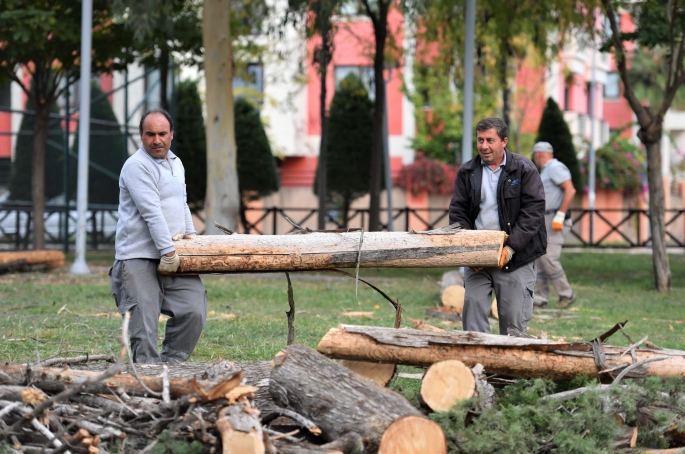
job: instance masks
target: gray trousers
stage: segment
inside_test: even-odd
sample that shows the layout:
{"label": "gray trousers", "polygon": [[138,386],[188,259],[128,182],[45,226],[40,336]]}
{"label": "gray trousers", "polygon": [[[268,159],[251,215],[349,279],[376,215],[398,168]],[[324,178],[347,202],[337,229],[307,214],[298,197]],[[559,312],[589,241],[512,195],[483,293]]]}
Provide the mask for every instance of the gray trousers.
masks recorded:
{"label": "gray trousers", "polygon": [[571,221],[567,220],[562,231],[556,231],[551,228],[551,222],[554,215],[549,213],[545,216],[548,240],[547,253],[541,257],[537,259],[538,275],[535,290],[535,303],[547,303],[549,298],[550,288],[550,282],[560,297],[569,298],[572,296],[573,292],[567,278],[564,270],[560,262],[560,258],[565,237],[571,229]]}
{"label": "gray trousers", "polygon": [[511,272],[504,272],[498,268],[485,268],[477,272],[469,268],[465,269],[464,283],[465,287],[465,299],[462,317],[464,330],[485,333],[490,333],[490,326],[488,316],[490,312],[492,299],[492,292],[495,291],[499,318],[499,333],[506,336],[509,323],[525,331],[533,313],[533,298],[536,275],[536,267],[535,262],[531,262]]}
{"label": "gray trousers", "polygon": [[[129,329],[133,362],[147,363],[164,362],[180,362],[188,360],[196,345],[206,320],[207,306],[207,296],[203,283],[198,276],[162,276],[156,271],[159,260],[143,259],[116,260],[110,272],[111,291],[116,303],[118,312],[123,315],[129,310],[131,314]],[[167,320],[161,355],[158,351],[157,342],[159,317],[161,313],[171,317]]]}

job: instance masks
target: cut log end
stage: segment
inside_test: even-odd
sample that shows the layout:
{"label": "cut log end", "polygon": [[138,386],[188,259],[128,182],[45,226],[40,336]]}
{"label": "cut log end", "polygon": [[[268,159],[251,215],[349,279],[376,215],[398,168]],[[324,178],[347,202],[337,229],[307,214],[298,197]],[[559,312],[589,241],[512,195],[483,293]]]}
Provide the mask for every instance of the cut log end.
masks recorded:
{"label": "cut log end", "polygon": [[392,380],[396,370],[396,364],[390,364],[347,360],[343,360],[340,364],[345,367],[354,372],[384,387]]}
{"label": "cut log end", "polygon": [[446,440],[441,428],[438,424],[422,416],[412,416],[404,417],[393,422],[386,430],[381,439],[378,454],[447,454],[447,449]]}
{"label": "cut log end", "polygon": [[476,391],[476,382],[472,370],[459,360],[449,360],[433,364],[427,371],[423,379],[420,392],[422,398],[426,405],[434,411],[448,411],[459,401],[473,397]]}
{"label": "cut log end", "polygon": [[451,307],[456,309],[458,313],[462,313],[463,311],[465,291],[464,287],[461,285],[453,285],[448,287],[442,292],[441,297],[441,301],[444,306]]}

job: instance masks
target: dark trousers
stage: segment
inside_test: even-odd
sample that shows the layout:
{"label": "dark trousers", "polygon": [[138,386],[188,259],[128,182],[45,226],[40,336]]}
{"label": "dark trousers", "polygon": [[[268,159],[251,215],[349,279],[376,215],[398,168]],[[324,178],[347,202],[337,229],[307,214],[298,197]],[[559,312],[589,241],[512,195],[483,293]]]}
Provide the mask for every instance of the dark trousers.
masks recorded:
{"label": "dark trousers", "polygon": [[510,323],[525,332],[528,323],[532,317],[534,288],[536,280],[536,266],[534,261],[511,272],[504,272],[498,268],[484,268],[477,272],[469,268],[465,268],[465,297],[463,315],[463,330],[490,334],[490,326],[488,317],[491,307],[493,289],[496,295],[499,319],[499,333],[507,336],[507,328]]}

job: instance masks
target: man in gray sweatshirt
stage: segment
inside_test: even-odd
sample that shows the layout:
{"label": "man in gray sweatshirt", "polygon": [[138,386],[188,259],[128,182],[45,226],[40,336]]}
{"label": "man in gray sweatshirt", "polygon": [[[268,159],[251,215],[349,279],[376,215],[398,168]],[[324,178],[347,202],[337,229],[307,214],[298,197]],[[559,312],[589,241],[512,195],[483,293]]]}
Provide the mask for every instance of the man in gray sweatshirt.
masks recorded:
{"label": "man in gray sweatshirt", "polygon": [[[189,239],[196,234],[186,199],[185,172],[181,161],[170,149],[173,138],[173,123],[170,114],[162,109],[153,109],[142,116],[139,129],[142,145],[124,164],[119,179],[120,195],[115,245],[116,253],[114,265],[110,271],[111,290],[120,314],[131,313],[129,329],[133,361],[145,363],[186,361],[193,352],[206,320],[206,291],[199,276],[168,276],[159,273],[173,273],[179,268],[180,262],[174,247],[174,241]],[[168,316],[161,353],[157,349],[158,327],[160,313]]]}

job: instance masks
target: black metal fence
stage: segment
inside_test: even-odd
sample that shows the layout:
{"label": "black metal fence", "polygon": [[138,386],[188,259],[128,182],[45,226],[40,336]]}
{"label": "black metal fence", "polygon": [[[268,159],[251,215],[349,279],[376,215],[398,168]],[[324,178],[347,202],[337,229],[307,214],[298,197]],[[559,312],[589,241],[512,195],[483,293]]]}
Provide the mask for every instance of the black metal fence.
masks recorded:
{"label": "black metal fence", "polygon": [[[573,227],[566,241],[566,246],[632,248],[649,246],[651,242],[649,227],[649,211],[639,209],[597,209],[593,210],[571,210]],[[257,234],[285,234],[294,231],[292,223],[315,229],[318,209],[269,207],[247,209],[244,223],[238,228],[242,233]],[[32,238],[32,204],[25,202],[0,202],[0,248],[6,250],[30,249]],[[118,213],[116,205],[93,205],[88,206],[87,227],[88,248],[92,250],[113,250]],[[45,212],[45,241],[47,245],[67,249],[74,241],[76,233],[76,211],[74,206],[47,204]],[[418,230],[429,230],[448,225],[448,210],[443,208],[395,208],[392,227],[397,231]],[[667,244],[672,247],[685,248],[685,209],[669,209],[665,211],[666,236]],[[352,209],[348,214],[348,227],[368,229],[369,209]],[[332,229],[343,228],[338,211],[330,211],[327,217],[327,227]],[[199,233],[203,230],[204,221],[202,212],[192,212]],[[382,229],[387,230],[387,215],[384,211],[382,218]]]}

